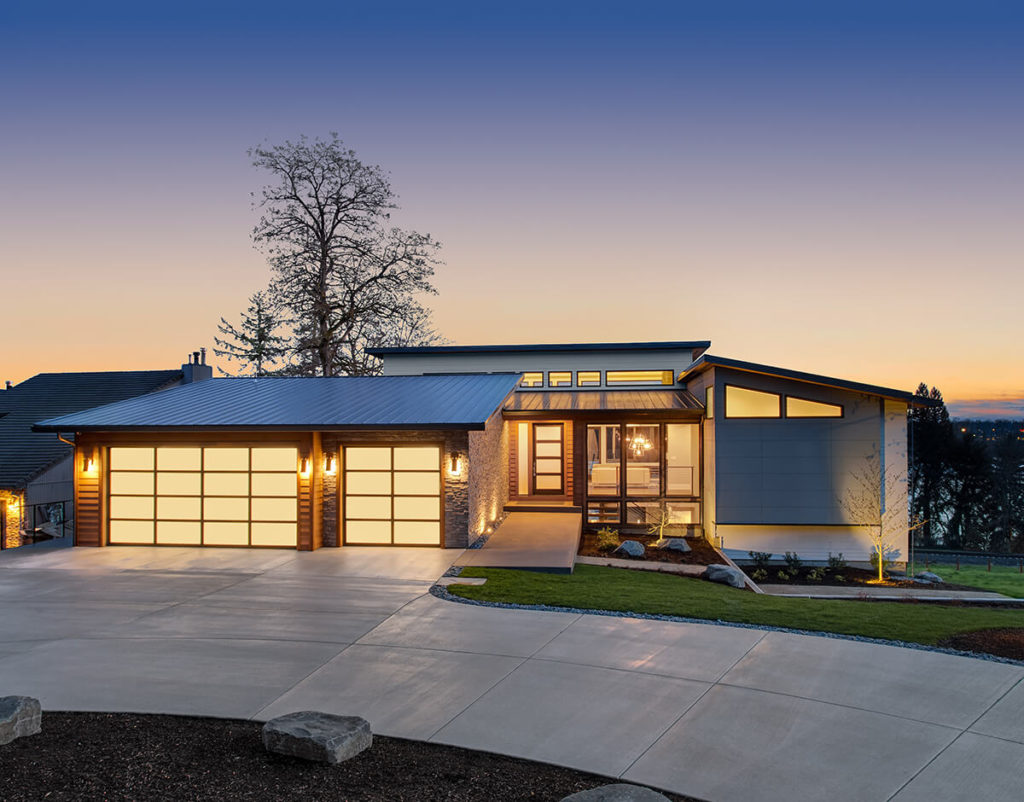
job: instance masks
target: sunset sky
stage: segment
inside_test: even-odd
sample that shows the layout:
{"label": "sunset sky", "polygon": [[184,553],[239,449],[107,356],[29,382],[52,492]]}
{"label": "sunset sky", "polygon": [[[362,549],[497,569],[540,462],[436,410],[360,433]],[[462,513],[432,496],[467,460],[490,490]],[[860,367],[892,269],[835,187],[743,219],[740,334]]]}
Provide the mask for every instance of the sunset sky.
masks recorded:
{"label": "sunset sky", "polygon": [[957,414],[1024,415],[1024,13],[1014,3],[675,2],[544,2],[58,3],[7,1],[0,5],[0,255],[2,294],[0,378],[18,381],[43,371],[168,368],[212,341],[221,315],[234,319],[270,272],[248,237],[255,221],[250,195],[265,181],[245,156],[250,146],[337,131],[362,159],[388,169],[402,206],[396,222],[436,236],[444,245],[433,306],[438,329],[454,343],[711,339],[716,354],[912,390],[922,380],[939,387]]}

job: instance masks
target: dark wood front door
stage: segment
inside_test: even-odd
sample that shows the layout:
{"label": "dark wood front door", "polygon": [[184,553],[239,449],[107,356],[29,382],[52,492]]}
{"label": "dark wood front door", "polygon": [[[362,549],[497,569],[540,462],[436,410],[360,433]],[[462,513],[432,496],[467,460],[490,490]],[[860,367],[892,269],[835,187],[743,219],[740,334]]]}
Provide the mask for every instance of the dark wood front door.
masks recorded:
{"label": "dark wood front door", "polygon": [[564,425],[560,423],[537,423],[532,426],[533,443],[532,492],[538,495],[562,495],[564,491]]}

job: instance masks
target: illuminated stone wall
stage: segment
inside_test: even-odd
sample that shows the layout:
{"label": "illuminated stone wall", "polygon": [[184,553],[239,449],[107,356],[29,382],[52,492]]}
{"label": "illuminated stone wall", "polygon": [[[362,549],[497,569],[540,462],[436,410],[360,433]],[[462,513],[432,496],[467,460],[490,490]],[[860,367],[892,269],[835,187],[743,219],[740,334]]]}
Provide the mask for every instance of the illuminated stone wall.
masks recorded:
{"label": "illuminated stone wall", "polygon": [[6,547],[16,547],[21,545],[20,536],[20,531],[22,527],[22,517],[24,509],[24,498],[21,492],[5,490],[0,490],[0,515],[4,509],[6,513]]}

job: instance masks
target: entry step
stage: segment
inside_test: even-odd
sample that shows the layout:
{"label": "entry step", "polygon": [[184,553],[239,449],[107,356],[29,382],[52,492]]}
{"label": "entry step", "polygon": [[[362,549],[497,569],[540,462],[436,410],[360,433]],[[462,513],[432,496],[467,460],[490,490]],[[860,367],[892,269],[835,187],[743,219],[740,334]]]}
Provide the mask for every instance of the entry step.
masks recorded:
{"label": "entry step", "polygon": [[582,507],[574,505],[569,502],[518,501],[514,501],[506,504],[503,508],[505,512],[534,512],[557,513],[573,513],[578,514],[582,513]]}

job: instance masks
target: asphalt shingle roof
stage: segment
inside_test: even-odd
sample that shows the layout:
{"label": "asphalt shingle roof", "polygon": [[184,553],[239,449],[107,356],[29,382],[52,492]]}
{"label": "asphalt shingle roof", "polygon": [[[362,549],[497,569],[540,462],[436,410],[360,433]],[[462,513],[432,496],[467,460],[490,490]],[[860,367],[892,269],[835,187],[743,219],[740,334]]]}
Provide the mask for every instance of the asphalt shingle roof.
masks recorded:
{"label": "asphalt shingle roof", "polygon": [[481,429],[519,383],[519,374],[462,374],[454,375],[311,378],[224,378],[202,381],[91,410],[41,421],[37,428],[52,431],[151,430],[225,430],[280,429],[290,430],[389,429]]}
{"label": "asphalt shingle roof", "polygon": [[32,425],[43,418],[70,413],[152,392],[179,380],[182,374],[180,370],[65,373],[42,373],[18,384],[9,390],[0,391],[0,488],[18,488],[69,453],[70,447],[60,441],[51,433],[32,432]]}

